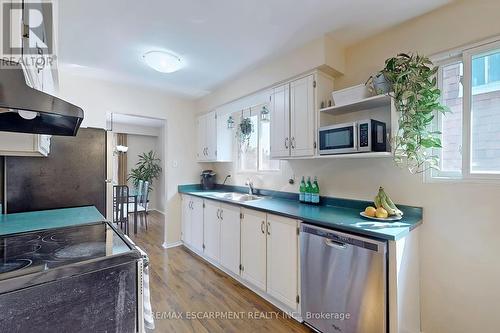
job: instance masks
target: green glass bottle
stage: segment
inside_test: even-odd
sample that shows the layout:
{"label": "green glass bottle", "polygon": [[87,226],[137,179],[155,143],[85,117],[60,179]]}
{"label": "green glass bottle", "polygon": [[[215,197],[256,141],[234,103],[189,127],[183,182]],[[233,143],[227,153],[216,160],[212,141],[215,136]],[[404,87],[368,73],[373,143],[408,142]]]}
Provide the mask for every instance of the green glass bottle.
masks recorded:
{"label": "green glass bottle", "polygon": [[299,190],[299,201],[301,202],[305,202],[305,199],[306,185],[304,176],[302,176],[302,179],[300,183]]}
{"label": "green glass bottle", "polygon": [[312,190],[311,177],[309,176],[307,180],[305,191],[305,202],[307,203],[311,203],[312,195]]}
{"label": "green glass bottle", "polygon": [[311,202],[314,204],[319,204],[320,198],[320,190],[319,185],[317,179],[317,177],[315,177],[312,185]]}

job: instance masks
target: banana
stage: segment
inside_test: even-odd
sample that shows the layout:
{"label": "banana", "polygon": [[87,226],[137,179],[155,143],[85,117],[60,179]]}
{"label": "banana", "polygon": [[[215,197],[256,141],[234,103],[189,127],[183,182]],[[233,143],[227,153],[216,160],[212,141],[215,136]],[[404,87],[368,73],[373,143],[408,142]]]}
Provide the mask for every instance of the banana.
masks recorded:
{"label": "banana", "polygon": [[382,187],[380,187],[379,192],[382,193],[382,197],[384,198],[386,203],[395,213],[390,215],[403,215],[403,212],[397,208],[397,207],[389,196],[387,195]]}
{"label": "banana", "polygon": [[383,208],[387,211],[390,216],[397,215],[397,211],[391,207],[390,207],[388,203],[387,204],[386,196],[383,196],[381,199],[381,203]]}
{"label": "banana", "polygon": [[382,207],[381,206],[381,204],[379,195],[377,195],[374,199],[374,203],[376,208]]}

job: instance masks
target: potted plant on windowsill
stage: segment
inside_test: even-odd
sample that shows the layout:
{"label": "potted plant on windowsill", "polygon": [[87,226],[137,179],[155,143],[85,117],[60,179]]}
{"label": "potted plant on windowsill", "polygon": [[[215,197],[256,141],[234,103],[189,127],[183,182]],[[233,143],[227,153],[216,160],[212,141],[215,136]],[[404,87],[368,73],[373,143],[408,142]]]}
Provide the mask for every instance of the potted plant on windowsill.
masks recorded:
{"label": "potted plant on windowsill", "polygon": [[445,113],[450,110],[440,103],[441,92],[437,86],[436,74],[438,69],[429,58],[415,54],[406,54],[402,53],[385,61],[385,67],[378,73],[369,78],[367,82],[373,84],[376,91],[375,82],[388,84],[387,92],[392,98],[399,115],[399,130],[393,139],[394,153],[393,158],[397,165],[406,166],[411,173],[420,173],[430,168],[439,169],[439,156],[433,155],[432,150],[442,148],[440,136],[441,132],[432,130],[431,125],[436,113]]}

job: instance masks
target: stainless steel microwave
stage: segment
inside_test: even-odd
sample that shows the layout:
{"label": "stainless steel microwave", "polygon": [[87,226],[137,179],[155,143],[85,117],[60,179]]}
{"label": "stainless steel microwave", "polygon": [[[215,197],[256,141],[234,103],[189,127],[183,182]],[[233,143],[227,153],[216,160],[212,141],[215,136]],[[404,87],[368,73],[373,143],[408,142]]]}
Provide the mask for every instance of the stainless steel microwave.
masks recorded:
{"label": "stainless steel microwave", "polygon": [[339,124],[319,128],[319,151],[320,155],[366,152],[374,152],[387,151],[387,132],[386,123],[371,119],[361,121]]}

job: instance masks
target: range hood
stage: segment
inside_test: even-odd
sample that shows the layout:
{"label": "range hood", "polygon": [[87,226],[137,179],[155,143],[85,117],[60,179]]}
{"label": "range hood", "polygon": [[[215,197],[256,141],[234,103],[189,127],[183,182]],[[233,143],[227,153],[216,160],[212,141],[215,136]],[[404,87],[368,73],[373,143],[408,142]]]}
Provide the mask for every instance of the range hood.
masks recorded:
{"label": "range hood", "polygon": [[0,131],[56,135],[67,136],[75,136],[80,126],[84,116],[83,109],[56,97],[30,87],[26,82],[24,71],[22,67],[19,63],[9,62],[3,62],[4,68],[0,69]]}

